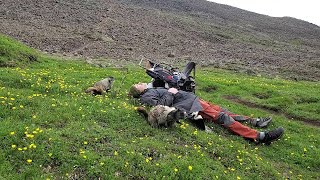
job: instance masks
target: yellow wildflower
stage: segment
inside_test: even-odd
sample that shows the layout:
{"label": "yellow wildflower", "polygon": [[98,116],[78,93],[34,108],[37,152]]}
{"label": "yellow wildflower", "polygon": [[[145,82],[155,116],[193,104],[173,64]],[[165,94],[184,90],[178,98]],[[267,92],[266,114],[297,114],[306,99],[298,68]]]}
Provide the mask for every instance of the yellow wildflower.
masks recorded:
{"label": "yellow wildflower", "polygon": [[86,152],[82,149],[80,149],[80,154],[84,154]]}
{"label": "yellow wildflower", "polygon": [[32,148],[34,148],[35,150],[36,146],[36,145],[32,143],[32,144],[29,145],[30,150]]}
{"label": "yellow wildflower", "polygon": [[14,135],[15,133],[13,130],[11,133],[10,131],[10,135]]}
{"label": "yellow wildflower", "polygon": [[33,160],[29,159],[28,158],[27,163],[31,163],[32,161]]}
{"label": "yellow wildflower", "polygon": [[16,147],[16,145],[12,144],[11,148],[12,147],[14,150]]}
{"label": "yellow wildflower", "polygon": [[116,152],[115,150],[114,155],[117,156],[118,154],[117,150]]}
{"label": "yellow wildflower", "polygon": [[33,134],[26,134],[26,137],[31,138],[35,137],[34,136]]}
{"label": "yellow wildflower", "polygon": [[192,166],[188,166],[188,168],[190,171],[194,168]]}

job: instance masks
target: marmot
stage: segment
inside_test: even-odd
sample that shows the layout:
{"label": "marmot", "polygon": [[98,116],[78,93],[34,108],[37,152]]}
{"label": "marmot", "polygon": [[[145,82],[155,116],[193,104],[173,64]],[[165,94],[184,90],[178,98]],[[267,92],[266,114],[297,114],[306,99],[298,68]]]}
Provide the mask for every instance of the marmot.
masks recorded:
{"label": "marmot", "polygon": [[149,112],[143,107],[138,107],[137,110],[139,112],[145,117],[147,121],[151,126],[155,128],[164,127],[173,127],[177,121],[178,122],[181,119],[185,119],[186,117],[186,112],[184,112],[174,107],[170,107],[161,105],[154,106],[156,107],[151,108]]}
{"label": "marmot", "polygon": [[108,77],[102,80],[97,82],[91,87],[90,87],[84,92],[89,93],[92,95],[100,95],[104,94],[110,90],[113,84],[114,80],[114,78],[110,76],[111,77]]}

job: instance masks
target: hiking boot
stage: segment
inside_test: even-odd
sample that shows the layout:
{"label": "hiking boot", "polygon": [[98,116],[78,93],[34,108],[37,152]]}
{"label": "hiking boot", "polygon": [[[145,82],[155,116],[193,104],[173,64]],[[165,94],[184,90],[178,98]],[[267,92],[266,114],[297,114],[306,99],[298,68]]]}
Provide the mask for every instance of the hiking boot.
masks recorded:
{"label": "hiking boot", "polygon": [[258,118],[251,120],[251,124],[256,127],[262,128],[267,127],[267,126],[272,120],[272,118],[270,117],[265,117],[263,118]]}
{"label": "hiking boot", "polygon": [[[280,138],[283,134],[284,133],[284,129],[282,127],[278,127],[280,128],[277,128],[271,131],[263,132],[260,133],[260,140],[258,140],[258,143],[265,143],[266,145],[270,145],[271,143],[271,142],[275,141]],[[264,133],[264,137],[262,137],[261,136],[263,136]]]}

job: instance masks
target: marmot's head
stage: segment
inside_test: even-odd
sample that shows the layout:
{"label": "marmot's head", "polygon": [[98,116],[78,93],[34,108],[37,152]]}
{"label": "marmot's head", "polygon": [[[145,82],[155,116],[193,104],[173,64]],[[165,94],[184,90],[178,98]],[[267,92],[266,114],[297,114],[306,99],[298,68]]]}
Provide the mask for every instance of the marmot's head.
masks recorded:
{"label": "marmot's head", "polygon": [[108,82],[105,89],[107,90],[107,91],[111,89],[115,80],[115,78],[111,76],[107,77],[109,78],[106,78]]}

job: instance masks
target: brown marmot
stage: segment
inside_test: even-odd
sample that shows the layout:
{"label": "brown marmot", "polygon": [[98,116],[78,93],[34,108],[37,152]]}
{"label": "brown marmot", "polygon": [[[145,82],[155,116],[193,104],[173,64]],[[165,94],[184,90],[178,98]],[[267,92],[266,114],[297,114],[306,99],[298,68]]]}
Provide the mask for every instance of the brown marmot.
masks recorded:
{"label": "brown marmot", "polygon": [[114,80],[114,78],[110,76],[111,77],[108,77],[102,80],[97,82],[91,87],[90,87],[84,92],[89,93],[92,95],[100,95],[104,94],[110,90],[113,84]]}

